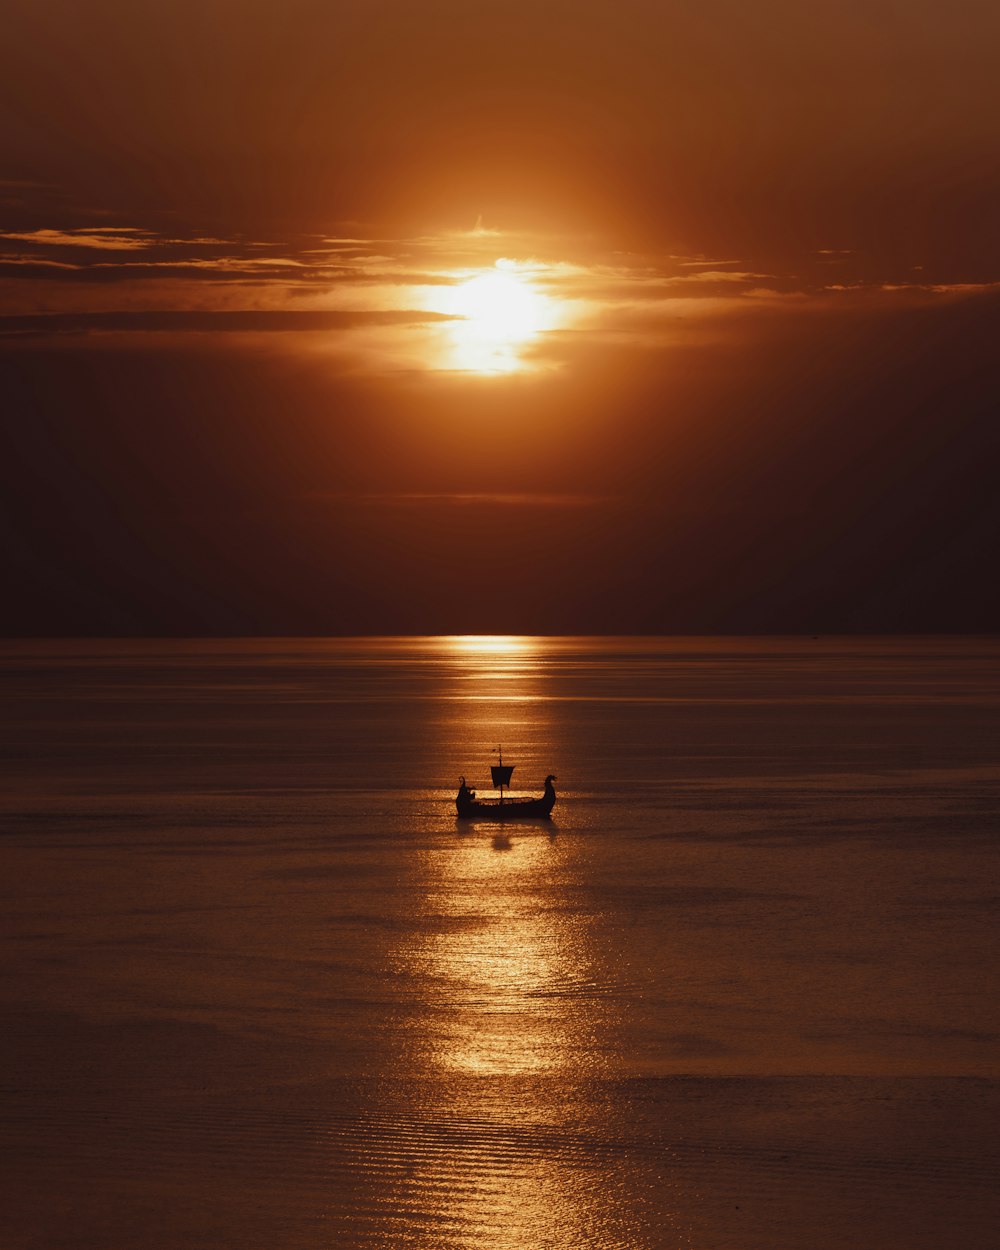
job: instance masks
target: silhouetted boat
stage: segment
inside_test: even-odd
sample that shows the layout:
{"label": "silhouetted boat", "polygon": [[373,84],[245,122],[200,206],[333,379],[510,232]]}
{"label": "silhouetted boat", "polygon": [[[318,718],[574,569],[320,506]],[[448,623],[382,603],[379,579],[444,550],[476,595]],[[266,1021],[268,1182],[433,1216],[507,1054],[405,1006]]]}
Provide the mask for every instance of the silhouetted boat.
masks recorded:
{"label": "silhouetted boat", "polygon": [[468,787],[464,776],[460,778],[460,787],[455,800],[458,818],[483,818],[487,819],[534,818],[548,819],[556,801],[556,794],[553,783],[557,778],[552,774],[545,778],[543,794],[540,798],[512,800],[504,797],[504,788],[508,786],[515,766],[502,764],[502,751],[499,747],[500,755],[499,765],[491,767],[493,786],[500,791],[500,800],[484,800],[477,798],[476,792]]}

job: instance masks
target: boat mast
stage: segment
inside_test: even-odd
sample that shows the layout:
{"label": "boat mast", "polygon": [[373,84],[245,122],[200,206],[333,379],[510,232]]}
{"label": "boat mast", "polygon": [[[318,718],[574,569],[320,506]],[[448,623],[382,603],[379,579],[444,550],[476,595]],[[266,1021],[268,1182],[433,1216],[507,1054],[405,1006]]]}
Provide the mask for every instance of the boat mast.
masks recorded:
{"label": "boat mast", "polygon": [[491,767],[492,782],[495,789],[499,789],[500,793],[500,807],[504,802],[504,786],[509,787],[511,775],[514,770],[512,766],[504,766],[502,762],[502,746],[496,748],[500,754],[500,763]]}

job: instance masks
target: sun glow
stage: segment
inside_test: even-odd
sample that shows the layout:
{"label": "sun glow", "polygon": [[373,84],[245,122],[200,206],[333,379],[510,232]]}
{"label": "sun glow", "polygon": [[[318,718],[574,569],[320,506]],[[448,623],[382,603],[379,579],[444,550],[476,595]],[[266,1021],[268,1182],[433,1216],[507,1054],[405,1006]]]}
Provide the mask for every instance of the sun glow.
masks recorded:
{"label": "sun glow", "polygon": [[431,296],[431,310],[457,318],[445,330],[447,346],[447,368],[484,373],[509,373],[525,367],[523,353],[539,334],[554,327],[557,321],[557,302],[534,286],[531,275],[515,262],[501,258],[491,269],[472,274],[454,285],[437,289]]}

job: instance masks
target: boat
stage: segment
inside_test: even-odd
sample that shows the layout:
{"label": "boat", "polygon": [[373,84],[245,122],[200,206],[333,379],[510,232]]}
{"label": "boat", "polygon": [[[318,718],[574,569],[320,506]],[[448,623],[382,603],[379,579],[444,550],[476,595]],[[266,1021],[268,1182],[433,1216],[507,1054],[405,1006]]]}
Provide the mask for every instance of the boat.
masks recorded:
{"label": "boat", "polygon": [[550,774],[545,778],[543,794],[540,798],[526,799],[512,799],[504,797],[504,789],[510,785],[510,781],[515,765],[503,765],[502,748],[498,748],[500,764],[490,767],[493,785],[500,793],[499,800],[485,800],[477,798],[475,790],[469,789],[464,776],[460,777],[460,787],[455,801],[457,814],[460,819],[476,818],[498,820],[526,818],[549,819],[557,797],[553,783],[557,778]]}

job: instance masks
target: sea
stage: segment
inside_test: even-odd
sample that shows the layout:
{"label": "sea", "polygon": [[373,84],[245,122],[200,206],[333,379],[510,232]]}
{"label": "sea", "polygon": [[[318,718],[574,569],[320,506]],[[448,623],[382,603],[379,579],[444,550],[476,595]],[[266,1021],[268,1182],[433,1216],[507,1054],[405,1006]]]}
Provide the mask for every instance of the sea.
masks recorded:
{"label": "sea", "polygon": [[[993,1250],[999,1230],[1000,1012],[997,1000],[1000,796],[1000,640],[993,638],[608,638],[480,637],[0,642],[2,891],[0,1245],[24,1250]],[[461,775],[485,797],[500,746],[516,793],[537,795],[551,772],[559,795],[552,820],[458,822],[453,801]]]}

